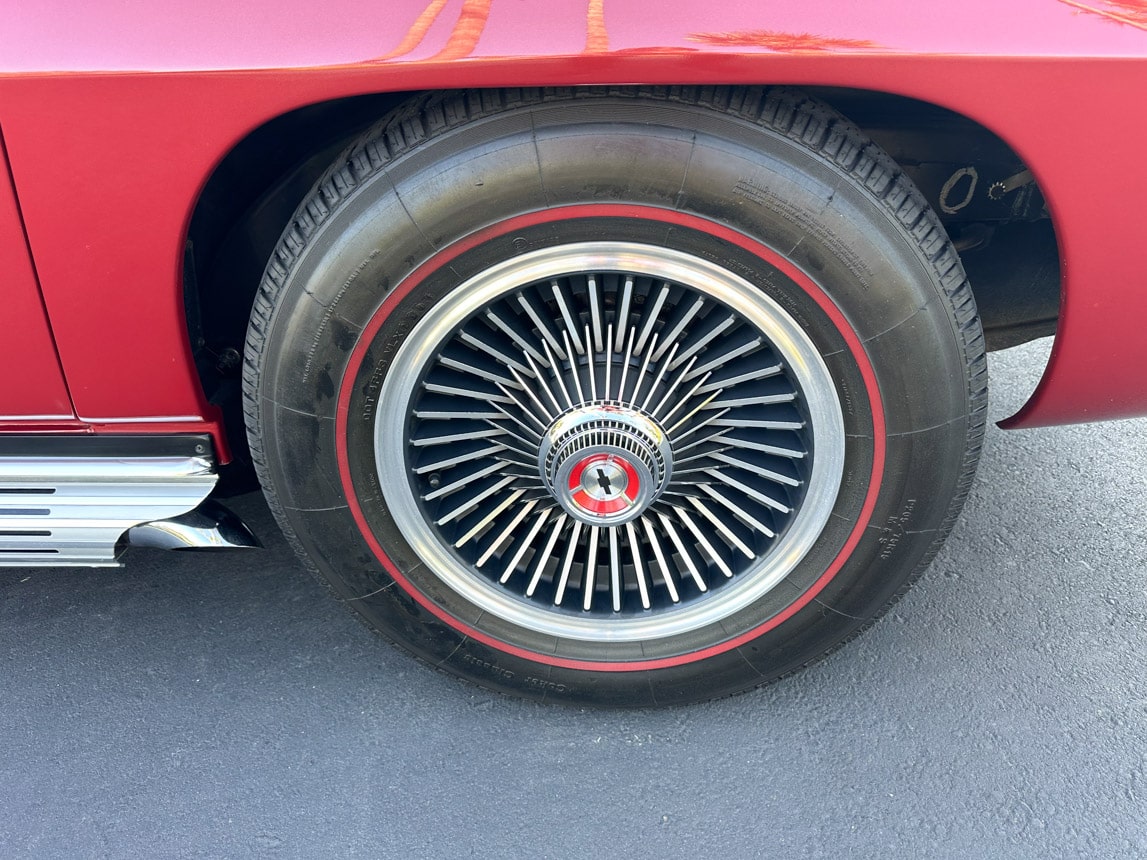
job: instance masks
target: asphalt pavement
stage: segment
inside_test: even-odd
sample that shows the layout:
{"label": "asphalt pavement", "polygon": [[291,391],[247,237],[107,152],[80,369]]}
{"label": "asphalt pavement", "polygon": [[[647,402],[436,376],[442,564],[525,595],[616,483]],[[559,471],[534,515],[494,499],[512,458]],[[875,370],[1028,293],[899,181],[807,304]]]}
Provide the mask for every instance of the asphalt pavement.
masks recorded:
{"label": "asphalt pavement", "polygon": [[[124,570],[4,570],[0,580],[0,857],[422,858],[797,857],[1110,858],[1147,855],[1147,420],[1005,433],[992,427],[971,500],[946,547],[915,589],[874,629],[824,662],[773,687],[714,703],[672,710],[613,712],[540,705],[503,698],[436,674],[377,640],[314,582],[282,542],[259,496],[242,497],[232,504],[268,543],[262,552],[210,555],[131,550]],[[991,356],[994,420],[1010,415],[1034,386],[1048,351],[1044,342]]]}

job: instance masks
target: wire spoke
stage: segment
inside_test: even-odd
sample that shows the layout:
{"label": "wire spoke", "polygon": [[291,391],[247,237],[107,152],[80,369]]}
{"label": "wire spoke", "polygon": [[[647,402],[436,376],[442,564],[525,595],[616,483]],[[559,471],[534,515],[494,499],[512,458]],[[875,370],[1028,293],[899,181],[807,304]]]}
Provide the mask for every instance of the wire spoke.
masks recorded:
{"label": "wire spoke", "polygon": [[561,605],[564,597],[576,553],[579,546],[578,540],[583,528],[583,523],[575,520],[561,566],[560,576],[554,598],[554,605]]}
{"label": "wire spoke", "polygon": [[415,447],[423,447],[449,444],[499,436],[503,433],[502,428],[492,428],[492,429],[461,433],[444,434],[431,437],[417,438],[412,439],[410,444]]}
{"label": "wire spoke", "polygon": [[[519,563],[527,551],[531,548],[536,537],[552,512],[552,508],[541,511],[518,548],[505,567],[499,581],[502,585],[507,582],[516,571]],[[500,542],[513,533],[520,521],[519,517],[514,519],[503,534],[479,561],[478,566],[484,564]],[[533,500],[530,505],[536,504],[537,500]],[[522,509],[528,512],[529,506]]]}
{"label": "wire spoke", "polygon": [[614,612],[620,612],[622,607],[622,586],[621,582],[622,570],[621,566],[618,528],[608,528],[608,533],[610,560],[610,592],[612,600],[612,607]]}
{"label": "wire spoke", "polygon": [[526,491],[520,489],[515,491],[492,510],[464,535],[455,542],[455,549],[463,546],[483,531],[508,508],[512,506]]}
{"label": "wire spoke", "polygon": [[675,369],[677,365],[699,353],[704,349],[714,340],[726,331],[737,324],[737,317],[730,315],[707,332],[696,341],[680,353],[671,369]]}
{"label": "wire spoke", "polygon": [[749,462],[718,452],[711,455],[714,459],[739,469],[743,469],[771,481],[793,487],[799,487],[802,481],[765,468],[757,464]]}
{"label": "wire spoke", "polygon": [[474,509],[483,501],[516,481],[515,476],[507,476],[478,495],[464,502],[452,511],[435,521],[436,525],[440,526],[450,523],[462,515]]}
{"label": "wire spoke", "polygon": [[440,364],[451,369],[470,374],[484,380],[511,387],[518,387],[518,383],[510,378],[470,364],[445,356],[440,356],[438,360]]}
{"label": "wire spoke", "polygon": [[[571,339],[578,355],[584,354],[584,349],[578,340],[578,326],[567,302],[560,284],[556,280],[551,282],[554,297],[560,310],[561,316],[566,328],[566,336]],[[570,346],[570,340],[565,341],[567,355],[572,353]]]}
{"label": "wire spoke", "polygon": [[[560,534],[563,529],[568,516],[563,512],[555,522],[543,550],[535,556],[535,571],[525,593],[527,597],[532,597],[536,590]],[[509,578],[509,571],[503,577]]]}
{"label": "wire spoke", "polygon": [[634,287],[634,280],[632,276],[626,276],[620,302],[615,320],[616,338],[613,349],[616,352],[621,352],[624,345],[625,331],[628,325],[630,310]]}
{"label": "wire spoke", "polygon": [[680,597],[666,561],[666,557],[651,520],[643,515],[641,522],[660,569],[665,586],[673,603],[680,603]]}
{"label": "wire spoke", "polygon": [[647,309],[643,319],[641,330],[637,338],[634,354],[640,355],[648,338],[653,332],[654,327],[658,320],[662,308],[670,293],[670,284],[664,283],[651,307]]}
{"label": "wire spoke", "polygon": [[564,361],[567,357],[545,318],[539,313],[533,303],[524,295],[519,294],[517,298],[519,305],[541,334],[545,343],[557,353],[559,359]]}
{"label": "wire spoke", "polygon": [[448,457],[413,469],[414,473],[419,475],[442,470],[465,462],[490,456],[507,449],[502,442],[494,445],[463,454]]}
{"label": "wire spoke", "polygon": [[773,377],[781,373],[784,367],[780,364],[775,364],[769,366],[756,369],[730,377],[716,379],[701,389],[698,393],[703,393],[720,388],[729,389],[744,382],[755,381]]}
{"label": "wire spoke", "polygon": [[488,311],[486,315],[488,320],[497,328],[505,334],[522,350],[524,355],[545,364],[545,360],[541,353],[518,331],[506,323],[494,312]]}
{"label": "wire spoke", "polygon": [[708,538],[683,508],[675,507],[674,510],[678,517],[717,566],[726,578],[732,578],[733,571],[714,547]]}
{"label": "wire spoke", "polygon": [[724,536],[728,542],[744,554],[747,558],[751,559],[755,557],[755,552],[743,541],[723,522],[717,517],[696,497],[690,496],[687,501]]}
{"label": "wire spoke", "polygon": [[632,522],[627,522],[625,526],[627,539],[638,585],[639,593],[643,609],[647,610],[651,609],[650,588],[647,582],[644,564],[637,535]]}
{"label": "wire spoke", "polygon": [[[476,566],[480,568],[485,565],[503,543],[512,536],[521,523],[539,503],[540,499],[531,499],[521,506],[510,522],[506,525],[476,562]],[[527,543],[532,540],[533,531],[531,537],[527,539]],[[539,522],[539,528],[544,519],[543,517]],[[548,515],[548,511],[543,511],[543,514]],[[513,567],[508,568],[512,571]]]}
{"label": "wire spoke", "polygon": [[723,434],[718,438],[722,444],[791,459],[802,459],[806,457],[806,452],[798,450],[744,440],[727,434]]}
{"label": "wire spoke", "polygon": [[488,344],[482,339],[464,331],[459,334],[460,341],[487,354],[502,364],[516,369],[528,375],[531,373],[525,365]]}
{"label": "wire spoke", "polygon": [[600,533],[600,526],[591,526],[587,549],[587,558],[585,564],[583,610],[588,612],[592,605],[594,593]]}
{"label": "wire spoke", "polygon": [[[689,323],[704,306],[706,301],[702,298],[698,297],[680,317],[676,323],[664,334],[661,345],[654,354],[654,360],[660,360],[668,348],[679,346],[678,339]],[[672,362],[674,357],[670,356],[667,361]]]}

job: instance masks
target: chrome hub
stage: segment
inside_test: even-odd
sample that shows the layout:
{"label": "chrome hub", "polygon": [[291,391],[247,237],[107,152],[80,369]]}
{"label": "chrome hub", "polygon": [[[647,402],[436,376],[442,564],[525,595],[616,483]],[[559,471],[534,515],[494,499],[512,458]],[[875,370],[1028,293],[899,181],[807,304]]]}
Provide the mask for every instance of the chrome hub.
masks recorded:
{"label": "chrome hub", "polygon": [[667,436],[656,421],[634,409],[613,403],[597,403],[571,410],[554,421],[543,436],[537,462],[545,485],[564,510],[575,519],[589,525],[618,525],[640,517],[663,492],[671,477],[672,451]]}

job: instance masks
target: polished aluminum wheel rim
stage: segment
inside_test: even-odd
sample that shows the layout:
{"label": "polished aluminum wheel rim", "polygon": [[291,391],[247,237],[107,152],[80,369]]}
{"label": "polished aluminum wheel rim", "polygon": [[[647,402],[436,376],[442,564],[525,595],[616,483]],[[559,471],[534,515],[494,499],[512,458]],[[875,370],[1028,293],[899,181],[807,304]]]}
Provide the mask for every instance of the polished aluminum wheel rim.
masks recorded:
{"label": "polished aluminum wheel rim", "polygon": [[821,534],[835,503],[844,464],[844,424],[833,381],[815,345],[789,314],[761,291],[722,266],[674,250],[631,242],[575,243],[525,254],[489,268],[454,290],[419,321],[398,351],[380,390],[375,437],[377,470],[390,514],[424,565],[451,589],[486,612],[537,633],[586,641],[636,642],[678,635],[727,619],[769,593],[792,572]]}

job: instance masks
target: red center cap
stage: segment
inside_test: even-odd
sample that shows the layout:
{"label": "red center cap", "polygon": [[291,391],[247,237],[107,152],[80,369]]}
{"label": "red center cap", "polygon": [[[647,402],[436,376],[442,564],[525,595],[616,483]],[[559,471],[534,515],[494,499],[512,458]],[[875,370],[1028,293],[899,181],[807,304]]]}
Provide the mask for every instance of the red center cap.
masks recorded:
{"label": "red center cap", "polygon": [[638,472],[628,460],[616,454],[598,453],[586,457],[576,464],[570,473],[568,488],[573,502],[588,513],[606,517],[625,511],[633,505],[640,494],[641,488]]}

